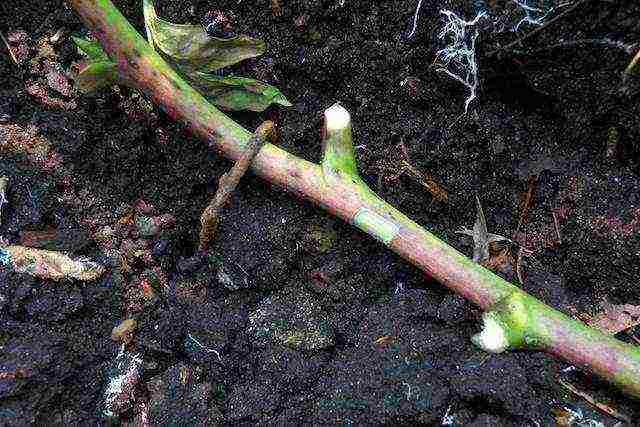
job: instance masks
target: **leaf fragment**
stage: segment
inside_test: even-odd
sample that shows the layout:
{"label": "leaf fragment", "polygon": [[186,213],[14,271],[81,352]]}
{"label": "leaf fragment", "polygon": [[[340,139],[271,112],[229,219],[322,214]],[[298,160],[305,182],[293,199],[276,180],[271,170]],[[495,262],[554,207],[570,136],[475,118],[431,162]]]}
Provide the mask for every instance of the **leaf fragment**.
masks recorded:
{"label": "leaf fragment", "polygon": [[217,105],[230,110],[247,110],[259,112],[264,111],[270,104],[278,104],[287,107],[292,105],[282,93],[275,87],[257,80],[243,77],[229,76],[225,77],[202,73],[198,73],[193,76],[191,80],[201,91],[205,96]]}
{"label": "leaf fragment", "polygon": [[104,50],[99,42],[95,40],[90,40],[78,37],[71,36],[72,39],[81,52],[85,54],[88,58],[94,61],[110,61],[110,59]]}
{"label": "leaf fragment", "polygon": [[75,84],[77,88],[85,94],[90,93],[102,88],[121,83],[118,73],[116,63],[111,61],[98,61],[96,62],[90,62],[85,65],[75,77]]}
{"label": "leaf fragment", "polygon": [[90,93],[102,88],[107,87],[120,82],[117,70],[117,64],[109,58],[99,42],[95,40],[90,40],[72,36],[74,42],[83,54],[84,53],[88,59],[80,64],[80,70],[74,79],[76,88],[86,94]]}

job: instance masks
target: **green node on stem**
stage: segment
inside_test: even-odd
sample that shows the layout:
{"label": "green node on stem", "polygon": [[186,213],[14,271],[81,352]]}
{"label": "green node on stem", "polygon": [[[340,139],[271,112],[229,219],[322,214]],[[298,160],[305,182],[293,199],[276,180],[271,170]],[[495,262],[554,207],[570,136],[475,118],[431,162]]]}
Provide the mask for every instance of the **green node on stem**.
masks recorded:
{"label": "green node on stem", "polygon": [[520,292],[514,291],[483,314],[483,327],[482,331],[472,337],[472,342],[477,346],[488,352],[495,353],[500,353],[507,350],[531,348],[536,340],[532,335],[529,326],[531,319],[526,302],[526,296]]}

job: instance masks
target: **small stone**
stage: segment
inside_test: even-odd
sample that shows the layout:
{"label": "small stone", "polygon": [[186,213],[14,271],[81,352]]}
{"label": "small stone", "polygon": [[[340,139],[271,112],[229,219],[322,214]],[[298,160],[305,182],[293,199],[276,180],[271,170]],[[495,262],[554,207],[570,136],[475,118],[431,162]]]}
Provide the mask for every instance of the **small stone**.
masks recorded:
{"label": "small stone", "polygon": [[261,302],[249,316],[249,323],[248,332],[256,339],[257,343],[263,343],[265,339],[300,351],[325,349],[334,345],[335,341],[335,335],[333,331],[325,320],[326,316],[320,305],[312,295],[300,289],[281,291]]}
{"label": "small stone", "polygon": [[135,221],[135,225],[138,236],[143,237],[152,237],[157,235],[162,230],[169,228],[175,224],[175,218],[169,214],[165,214],[159,216],[151,217],[143,215],[136,215]]}
{"label": "small stone", "polygon": [[137,327],[137,323],[135,319],[127,319],[123,321],[112,330],[111,339],[117,342],[121,342],[126,345],[132,341],[134,332]]}
{"label": "small stone", "polygon": [[179,363],[169,368],[165,373],[152,379],[148,384],[148,388],[151,394],[149,405],[149,425],[219,425],[223,418],[219,409],[209,401],[212,391],[211,383],[202,380],[202,372],[184,363]]}

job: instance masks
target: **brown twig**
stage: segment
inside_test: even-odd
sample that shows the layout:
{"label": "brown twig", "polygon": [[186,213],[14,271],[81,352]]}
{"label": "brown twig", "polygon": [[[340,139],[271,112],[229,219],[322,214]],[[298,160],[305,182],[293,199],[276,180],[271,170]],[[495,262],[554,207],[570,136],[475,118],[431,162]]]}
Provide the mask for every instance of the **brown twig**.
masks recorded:
{"label": "brown twig", "polygon": [[433,178],[427,174],[421,172],[412,165],[406,146],[401,142],[397,147],[397,153],[399,156],[398,162],[400,163],[400,173],[404,173],[411,177],[421,185],[438,201],[443,202],[448,200],[449,196],[446,190]]}
{"label": "brown twig", "polygon": [[537,175],[531,175],[528,179],[527,191],[524,195],[522,202],[522,206],[517,227],[516,234],[520,232],[522,226],[528,218],[528,213],[532,203],[533,198],[533,194],[535,190],[535,185],[537,181]]}
{"label": "brown twig", "polygon": [[504,46],[498,48],[488,53],[487,56],[492,56],[502,51],[508,50],[521,43],[525,40],[537,34],[550,26],[554,23],[566,16],[573,11],[583,4],[590,0],[579,0],[573,5],[555,17],[549,20],[542,25],[533,30],[525,35],[510,43]]}
{"label": "brown twig", "polygon": [[201,228],[199,238],[199,249],[202,251],[206,250],[209,244],[214,238],[221,210],[227,202],[244,174],[245,174],[255,156],[266,142],[274,139],[275,130],[273,122],[267,121],[259,126],[254,135],[247,144],[246,150],[236,162],[230,171],[223,175],[219,180],[217,192],[214,197],[201,215]]}

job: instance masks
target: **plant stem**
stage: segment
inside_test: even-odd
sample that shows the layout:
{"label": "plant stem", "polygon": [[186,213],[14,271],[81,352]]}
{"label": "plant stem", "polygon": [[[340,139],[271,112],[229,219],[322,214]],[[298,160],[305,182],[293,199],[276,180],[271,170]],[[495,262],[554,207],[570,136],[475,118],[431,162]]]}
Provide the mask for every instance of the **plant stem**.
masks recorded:
{"label": "plant stem", "polygon": [[[615,384],[632,396],[640,397],[640,349],[612,338],[581,323],[542,303],[469,259],[424,229],[377,196],[357,175],[351,142],[350,120],[343,108],[334,106],[325,113],[325,155],[321,166],[296,157],[271,144],[265,144],[252,162],[252,168],[256,174],[295,194],[303,196],[371,235],[451,289],[488,311],[484,318],[496,324],[506,338],[503,348],[533,348],[554,354],[578,366],[586,367]],[[162,107],[174,118],[183,122],[201,139],[233,160],[239,159],[246,150],[251,134],[210,104],[159,57],[119,12],[109,0],[67,0],[101,41],[105,49],[117,62],[120,75]],[[477,337],[476,342],[483,344],[481,337]]]}

